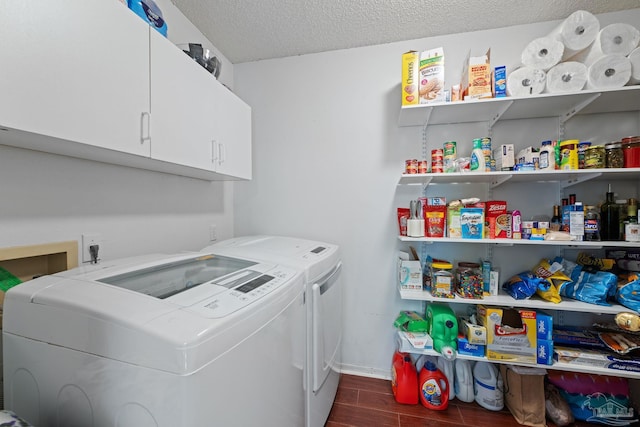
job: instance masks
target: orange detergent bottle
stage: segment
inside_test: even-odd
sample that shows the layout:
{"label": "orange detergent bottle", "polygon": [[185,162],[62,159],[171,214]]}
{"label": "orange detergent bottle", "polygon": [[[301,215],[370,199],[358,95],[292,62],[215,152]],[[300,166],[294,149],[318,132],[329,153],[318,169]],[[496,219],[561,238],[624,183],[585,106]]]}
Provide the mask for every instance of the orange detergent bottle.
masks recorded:
{"label": "orange detergent bottle", "polygon": [[395,398],[398,403],[407,404],[417,404],[419,399],[418,394],[418,374],[409,354],[396,351],[394,354],[392,364],[392,390]]}
{"label": "orange detergent bottle", "polygon": [[419,376],[420,392],[420,402],[427,408],[435,410],[444,410],[448,408],[449,394],[449,385],[446,377],[436,366],[432,361],[427,361],[421,371]]}

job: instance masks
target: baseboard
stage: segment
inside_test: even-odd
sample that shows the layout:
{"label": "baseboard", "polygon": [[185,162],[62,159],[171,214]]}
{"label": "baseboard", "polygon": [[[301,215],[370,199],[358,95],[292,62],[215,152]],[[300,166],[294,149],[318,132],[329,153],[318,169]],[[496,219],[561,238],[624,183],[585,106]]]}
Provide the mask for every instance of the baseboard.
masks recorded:
{"label": "baseboard", "polygon": [[359,366],[342,364],[341,369],[341,373],[351,375],[362,376],[372,378],[391,380],[390,372],[390,368],[385,370],[365,367]]}

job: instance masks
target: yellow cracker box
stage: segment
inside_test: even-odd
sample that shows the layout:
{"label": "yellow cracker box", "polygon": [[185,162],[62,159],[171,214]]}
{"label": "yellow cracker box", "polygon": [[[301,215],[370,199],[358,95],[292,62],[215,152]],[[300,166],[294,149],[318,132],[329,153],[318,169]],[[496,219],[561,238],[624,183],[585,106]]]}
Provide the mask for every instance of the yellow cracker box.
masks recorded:
{"label": "yellow cracker box", "polygon": [[477,305],[477,319],[480,324],[486,327],[487,333],[487,342],[486,355],[489,360],[505,360],[523,363],[530,363],[535,364],[537,360],[536,312],[532,310],[521,310],[481,305]]}
{"label": "yellow cracker box", "polygon": [[402,106],[409,105],[415,105],[419,104],[419,96],[418,92],[419,84],[419,53],[415,51],[410,51],[403,54],[402,59],[402,80],[401,84],[402,96]]}
{"label": "yellow cracker box", "polygon": [[420,80],[419,86],[420,104],[424,104],[436,102],[445,102],[444,79],[444,49],[441,47],[422,52],[420,55],[419,80]]}
{"label": "yellow cracker box", "polygon": [[472,58],[470,50],[466,58],[463,67],[463,72],[461,77],[462,95],[464,100],[471,99],[492,98],[493,94],[492,85],[492,72],[490,64],[490,49],[483,55]]}

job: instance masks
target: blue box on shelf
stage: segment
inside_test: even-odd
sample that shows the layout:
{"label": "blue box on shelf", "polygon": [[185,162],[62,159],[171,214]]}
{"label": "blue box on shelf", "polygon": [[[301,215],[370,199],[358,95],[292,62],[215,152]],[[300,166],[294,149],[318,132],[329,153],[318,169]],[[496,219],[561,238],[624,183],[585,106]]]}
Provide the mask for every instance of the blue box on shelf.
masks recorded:
{"label": "blue box on shelf", "polygon": [[537,340],[544,340],[549,341],[553,340],[553,317],[546,313],[538,311],[536,315]]}
{"label": "blue box on shelf", "polygon": [[543,340],[537,339],[537,363],[544,365],[552,365],[553,363],[554,349],[552,340]]}
{"label": "blue box on shelf", "polygon": [[458,336],[458,352],[460,355],[464,355],[478,357],[485,357],[485,347],[487,346],[476,344],[470,344],[465,337]]}

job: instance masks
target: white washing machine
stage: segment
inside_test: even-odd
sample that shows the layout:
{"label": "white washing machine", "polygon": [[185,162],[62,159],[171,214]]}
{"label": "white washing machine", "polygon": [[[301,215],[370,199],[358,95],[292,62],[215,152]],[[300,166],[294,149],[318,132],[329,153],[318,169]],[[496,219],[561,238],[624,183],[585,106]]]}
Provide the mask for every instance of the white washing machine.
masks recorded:
{"label": "white washing machine", "polygon": [[339,246],[327,243],[281,236],[245,236],[222,241],[204,250],[224,255],[249,257],[301,269],[304,273],[306,286],[307,326],[307,351],[305,375],[305,426],[310,427],[321,427],[325,424],[334,401],[340,376],[342,340],[342,295],[341,262]]}
{"label": "white washing machine", "polygon": [[35,279],[8,290],[4,302],[4,378],[5,406],[38,427],[108,427],[294,426],[304,425],[303,371],[306,345],[305,334],[304,279],[299,270],[285,266],[205,253],[192,253],[173,256],[155,255],[100,264]]}

